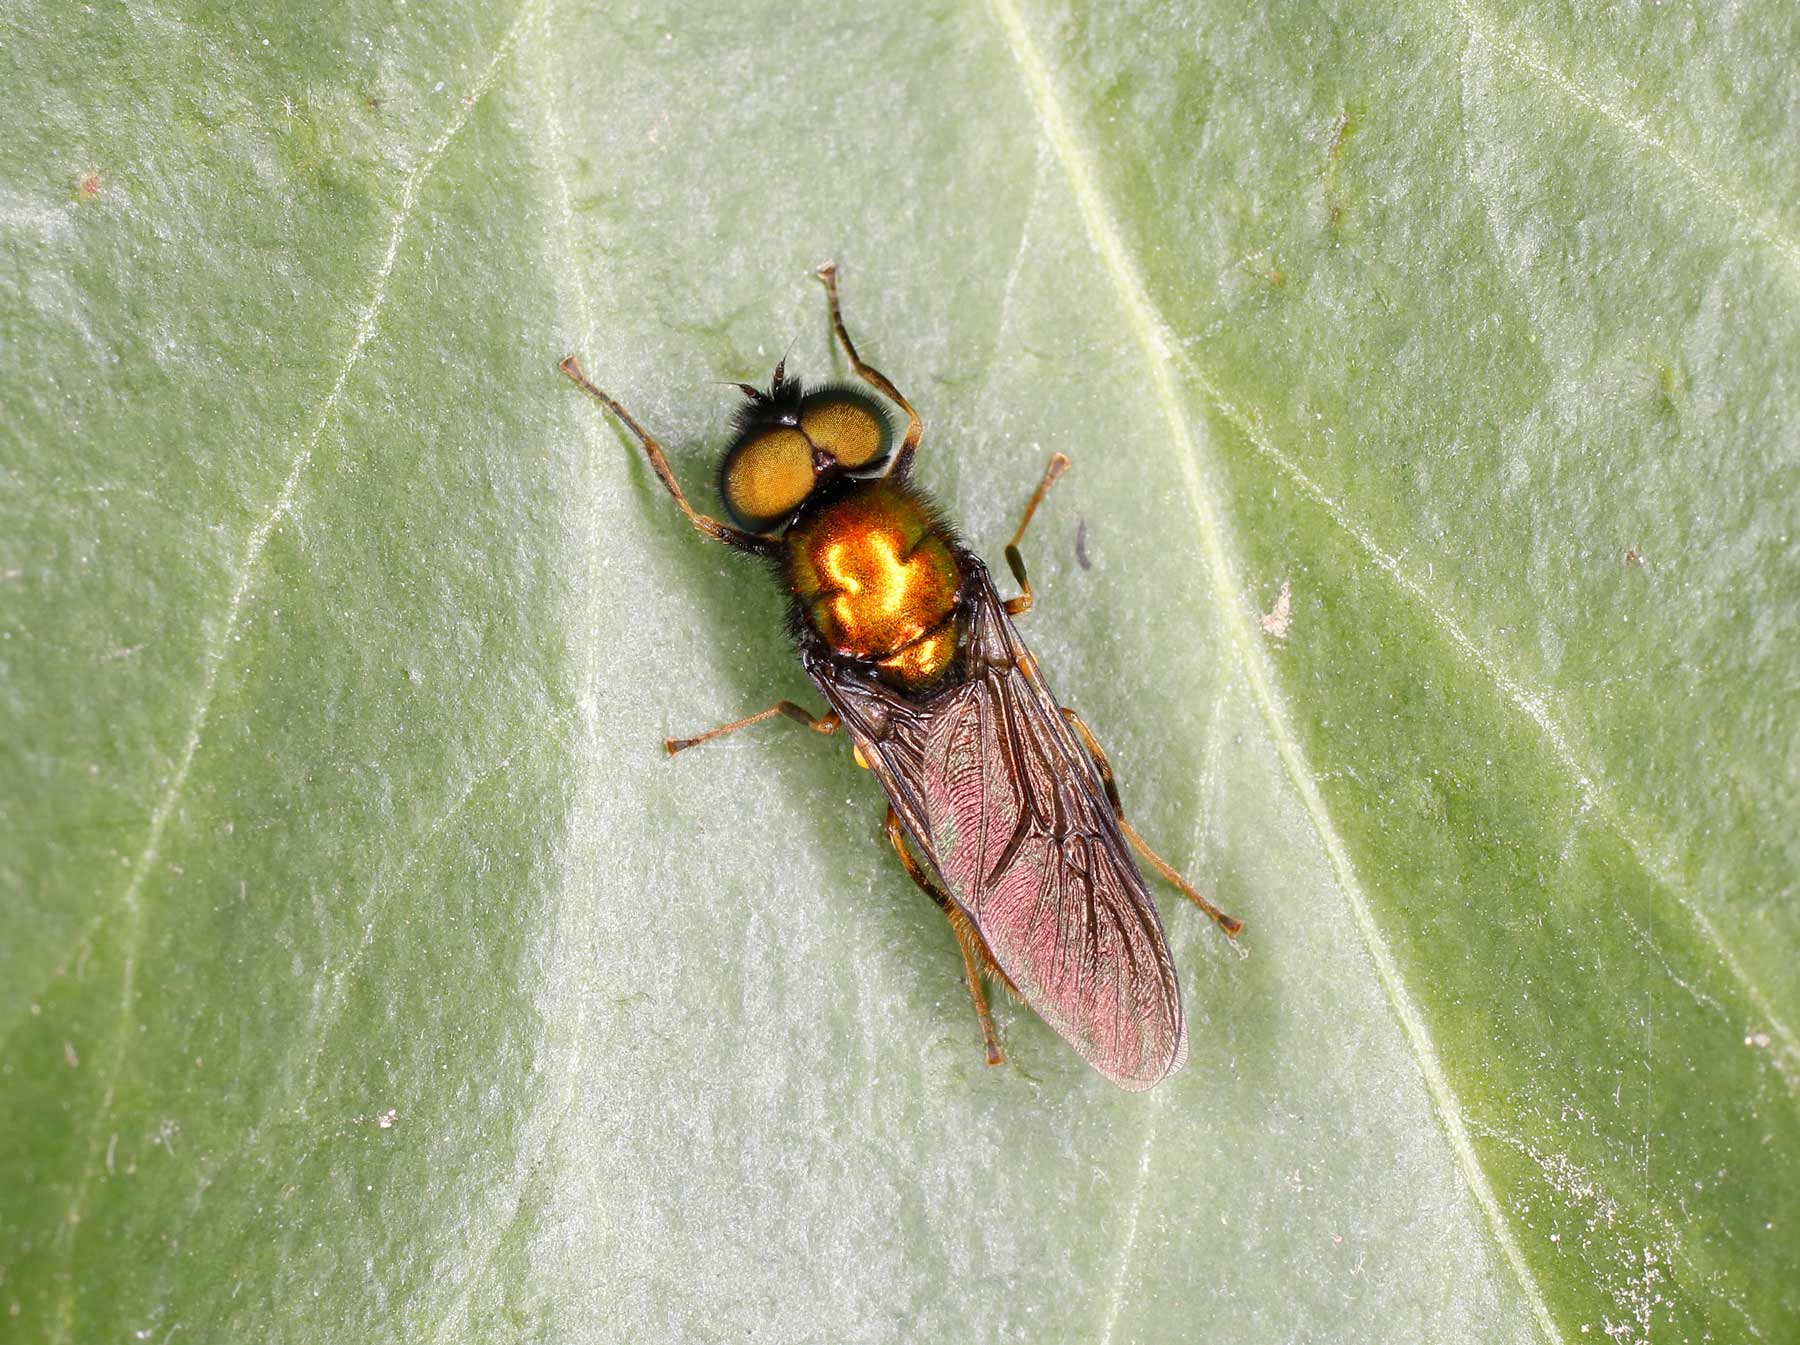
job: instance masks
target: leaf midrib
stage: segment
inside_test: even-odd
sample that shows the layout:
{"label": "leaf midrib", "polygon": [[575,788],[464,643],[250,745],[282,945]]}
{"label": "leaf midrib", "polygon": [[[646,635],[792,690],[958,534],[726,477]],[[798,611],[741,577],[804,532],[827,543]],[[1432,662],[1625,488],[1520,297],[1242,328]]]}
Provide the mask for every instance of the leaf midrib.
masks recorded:
{"label": "leaf midrib", "polygon": [[1035,118],[1062,165],[1091,242],[1100,257],[1142,351],[1195,515],[1218,607],[1277,753],[1334,873],[1381,986],[1417,1064],[1461,1174],[1512,1271],[1546,1340],[1562,1339],[1476,1155],[1457,1098],[1438,1059],[1435,1047],[1360,887],[1353,866],[1317,788],[1316,781],[1273,686],[1272,672],[1250,632],[1214,489],[1199,470],[1200,448],[1190,429],[1175,380],[1166,329],[1130,259],[1083,150],[1077,142],[1052,81],[1013,0],[994,0],[994,9],[1009,48],[1021,68]]}

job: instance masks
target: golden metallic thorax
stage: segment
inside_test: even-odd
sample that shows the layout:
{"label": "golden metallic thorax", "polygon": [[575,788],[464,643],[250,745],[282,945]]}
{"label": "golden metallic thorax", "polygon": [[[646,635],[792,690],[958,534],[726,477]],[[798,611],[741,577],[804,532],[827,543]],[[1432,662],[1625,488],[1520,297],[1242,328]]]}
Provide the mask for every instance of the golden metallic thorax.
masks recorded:
{"label": "golden metallic thorax", "polygon": [[923,504],[903,486],[884,479],[857,482],[848,492],[803,512],[785,534],[784,570],[790,587],[813,629],[838,653],[875,662],[887,681],[902,687],[920,688],[937,679],[950,666],[956,647],[954,613],[961,572],[954,553]]}

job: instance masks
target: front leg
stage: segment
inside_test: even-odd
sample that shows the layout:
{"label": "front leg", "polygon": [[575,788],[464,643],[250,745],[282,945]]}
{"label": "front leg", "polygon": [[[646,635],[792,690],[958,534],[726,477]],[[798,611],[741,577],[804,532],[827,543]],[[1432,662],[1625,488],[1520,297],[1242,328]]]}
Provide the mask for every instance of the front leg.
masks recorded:
{"label": "front leg", "polygon": [[661,446],[617,400],[591,382],[586,376],[576,356],[570,355],[559,364],[560,371],[615,414],[637,438],[643,447],[656,474],[693,526],[706,537],[758,554],[771,554],[775,548],[770,540],[740,530],[693,509],[676,480]]}
{"label": "front leg", "polygon": [[909,420],[908,430],[887,474],[903,478],[909,469],[912,458],[921,440],[924,428],[922,419],[904,395],[879,371],[863,362],[849,336],[841,315],[837,285],[835,263],[826,263],[818,268],[817,273],[827,289],[829,306],[835,333],[857,375],[876,388],[902,408]]}

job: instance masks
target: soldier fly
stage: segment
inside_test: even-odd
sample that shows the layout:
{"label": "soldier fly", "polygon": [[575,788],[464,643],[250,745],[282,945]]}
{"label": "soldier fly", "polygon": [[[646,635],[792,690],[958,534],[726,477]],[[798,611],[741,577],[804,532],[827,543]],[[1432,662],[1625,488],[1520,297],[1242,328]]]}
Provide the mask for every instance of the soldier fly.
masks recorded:
{"label": "soldier fly", "polygon": [[984,567],[910,477],[924,421],[887,377],[861,360],[841,317],[835,265],[820,267],[835,336],[857,377],[906,414],[907,428],[895,451],[893,423],[881,402],[855,383],[807,389],[778,362],[767,391],[748,384],[718,481],[731,524],[696,512],[677,482],[661,446],[617,400],[589,381],[573,354],[560,370],[612,412],[639,441],[660,481],[699,533],[769,563],[790,596],[789,623],[803,667],[830,707],[821,717],[790,701],[690,738],[666,741],[669,755],[779,715],[826,735],[847,730],[857,761],[876,776],[888,801],[885,831],[907,872],[944,912],[957,942],[990,1066],[1004,1060],[983,983],[989,976],[1020,997],[1104,1076],[1128,1091],[1148,1088],[1183,1066],[1188,1048],[1178,981],[1159,915],[1126,843],[1233,937],[1243,925],[1208,901],[1150,848],[1125,816],[1108,758],[1080,716],[1057,703],[1013,622],[1035,603],[1019,547],[1033,514],[1070,460],[1055,452],[1004,554],[1021,593],[1003,600]]}

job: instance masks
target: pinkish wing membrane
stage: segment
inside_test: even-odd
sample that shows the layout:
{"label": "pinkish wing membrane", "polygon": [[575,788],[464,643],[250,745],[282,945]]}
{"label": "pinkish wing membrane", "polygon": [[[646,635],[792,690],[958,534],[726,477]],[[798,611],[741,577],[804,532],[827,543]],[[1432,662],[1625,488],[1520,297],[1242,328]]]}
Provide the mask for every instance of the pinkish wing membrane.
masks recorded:
{"label": "pinkish wing membrane", "polygon": [[995,959],[1038,1013],[1100,1071],[1127,1088],[1151,1086],[1185,1061],[1186,1042],[1176,978],[1158,916],[1088,764],[1059,713],[1052,719],[1037,707],[1023,672],[987,674],[967,686],[959,714],[935,717],[926,755],[924,796],[932,857],[951,894],[969,911]]}
{"label": "pinkish wing membrane", "polygon": [[1034,1009],[1099,1071],[1126,1089],[1146,1089],[1185,1062],[1187,1043],[1176,976],[1156,909],[1116,825],[1095,769],[1038,675],[986,575],[976,568],[969,639],[980,666],[972,676],[923,707],[907,706],[881,687],[819,682],[858,740],[906,827],[977,927],[995,960]]}

